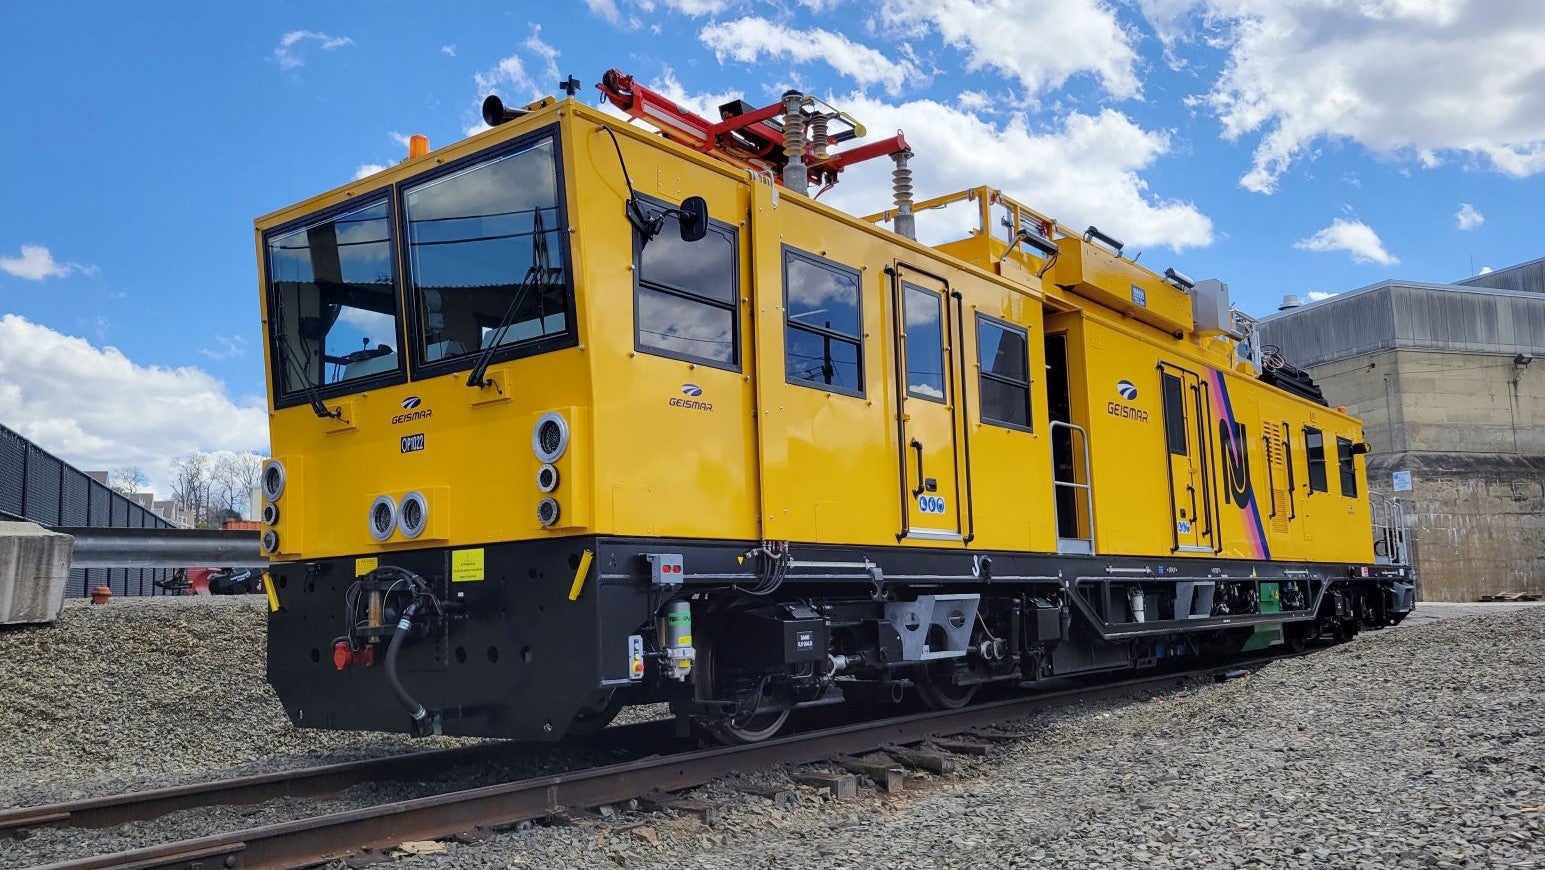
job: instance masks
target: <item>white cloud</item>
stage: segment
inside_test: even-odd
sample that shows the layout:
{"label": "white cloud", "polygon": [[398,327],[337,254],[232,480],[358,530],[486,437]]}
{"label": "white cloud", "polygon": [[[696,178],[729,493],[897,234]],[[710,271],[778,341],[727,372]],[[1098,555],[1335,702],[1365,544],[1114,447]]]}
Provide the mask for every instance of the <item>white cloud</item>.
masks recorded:
{"label": "white cloud", "polygon": [[1545,171],[1545,33],[1545,4],[1532,0],[1431,0],[1361,0],[1355,4],[1316,0],[1142,0],[1143,9],[1167,43],[1194,38],[1229,51],[1224,71],[1206,94],[1191,101],[1214,111],[1229,142],[1259,133],[1251,168],[1239,182],[1252,192],[1273,193],[1282,174],[1295,162],[1311,156],[1318,139],[1349,139],[1378,154],[1400,156],[1430,168],[1453,156],[1520,178]]}
{"label": "white cloud", "polygon": [[[494,67],[474,74],[474,82],[477,93],[476,100],[479,107],[488,94],[499,93],[507,105],[521,105],[523,96],[527,101],[539,98],[542,94],[534,81],[528,74],[520,57],[513,55],[501,59]],[[470,136],[490,129],[483,121],[479,110],[475,121],[465,128],[466,135]]]}
{"label": "white cloud", "polygon": [[1309,291],[1306,295],[1309,302],[1316,302],[1335,297],[1340,293],[1321,291]]}
{"label": "white cloud", "polygon": [[908,35],[934,29],[949,45],[966,50],[965,66],[970,72],[990,68],[1017,78],[1032,99],[1044,92],[1060,88],[1071,76],[1092,74],[1112,98],[1140,97],[1141,87],[1135,68],[1139,58],[1133,46],[1134,36],[1121,27],[1112,4],[1106,0],[882,0],[880,21]]}
{"label": "white cloud", "polygon": [[1494,271],[1492,267],[1488,266],[1483,266],[1477,274],[1482,275],[1488,274]]}
{"label": "white cloud", "polygon": [[318,42],[322,50],[331,50],[354,44],[349,37],[337,37],[324,33],[305,30],[293,30],[284,34],[279,44],[274,50],[275,58],[281,70],[289,70],[303,66],[305,62],[301,52],[302,45],[307,42]]}
{"label": "white cloud", "polygon": [[[1009,195],[1068,224],[1082,227],[1093,223],[1136,248],[1158,245],[1176,250],[1209,245],[1213,238],[1212,222],[1193,203],[1155,196],[1139,173],[1170,149],[1166,132],[1145,130],[1121,113],[1107,108],[1096,114],[1071,113],[1053,126],[1034,130],[1025,116],[1016,114],[1000,124],[955,107],[924,99],[895,105],[857,93],[830,99],[874,131],[903,130],[915,155],[911,162],[919,200],[990,181]],[[878,158],[845,171],[840,184],[822,200],[859,216],[891,207],[891,161]],[[670,73],[653,86],[668,98],[704,114],[735,94],[690,94]],[[949,211],[919,213],[919,232],[938,241],[963,236],[967,225]]]}
{"label": "white cloud", "polygon": [[541,25],[533,24],[531,33],[523,44],[527,50],[544,61],[544,73],[550,81],[556,82],[560,76],[557,64],[559,52],[555,47],[541,39]]}
{"label": "white cloud", "polygon": [[664,0],[665,5],[672,10],[694,17],[699,17],[707,15],[715,15],[725,10],[730,4],[725,0]]}
{"label": "white cloud", "polygon": [[584,0],[585,4],[593,14],[598,16],[615,25],[622,24],[622,17],[615,0]]}
{"label": "white cloud", "polygon": [[1461,203],[1459,210],[1455,215],[1457,228],[1462,231],[1474,229],[1482,225],[1485,221],[1485,216],[1469,203]]}
{"label": "white cloud", "polygon": [[1330,225],[1309,236],[1294,243],[1293,248],[1318,252],[1345,251],[1350,254],[1354,263],[1367,264],[1394,265],[1400,263],[1398,259],[1386,251],[1381,240],[1371,227],[1360,221],[1335,218]]}
{"label": "white cloud", "polygon": [[446,44],[441,47],[440,51],[448,56],[453,58],[456,57],[456,46],[453,44]]}
{"label": "white cloud", "polygon": [[383,171],[389,167],[384,165],[370,163],[372,164],[362,164],[354,171],[353,180],[361,180],[367,177]]}
{"label": "white cloud", "polygon": [[862,85],[880,84],[889,92],[897,93],[907,81],[918,77],[917,70],[908,63],[894,61],[878,50],[853,42],[843,35],[817,28],[804,31],[795,30],[758,17],[750,17],[706,26],[699,33],[699,40],[714,52],[721,64],[728,58],[741,63],[756,63],[760,57],[784,57],[795,63],[823,61],[837,71]]}
{"label": "white cloud", "polygon": [[61,263],[56,261],[48,248],[41,245],[23,244],[17,257],[0,256],[0,271],[24,280],[41,281],[51,277],[65,277],[76,272],[94,274],[98,271],[96,267],[72,262]]}
{"label": "white cloud", "polygon": [[65,335],[14,314],[0,315],[0,420],[77,467],[92,469],[138,466],[146,471],[158,492],[169,492],[169,463],[175,456],[194,450],[265,451],[268,440],[266,408],[261,398],[233,401],[222,382],[197,367],[139,366],[114,347],[98,347],[81,338]]}
{"label": "white cloud", "polygon": [[389,138],[405,150],[410,146],[410,136],[396,131],[390,131],[388,134]]}
{"label": "white cloud", "polygon": [[221,335],[211,335],[217,347],[213,348],[200,348],[198,353],[211,359],[218,360],[228,360],[245,355],[247,342],[240,334],[227,336]]}

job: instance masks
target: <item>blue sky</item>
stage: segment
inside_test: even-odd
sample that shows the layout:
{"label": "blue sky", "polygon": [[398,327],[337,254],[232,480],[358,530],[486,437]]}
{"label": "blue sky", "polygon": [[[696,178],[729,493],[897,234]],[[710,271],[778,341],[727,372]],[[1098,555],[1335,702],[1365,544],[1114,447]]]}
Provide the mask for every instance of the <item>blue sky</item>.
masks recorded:
{"label": "blue sky", "polygon": [[[760,106],[791,85],[835,100],[877,131],[908,130],[919,197],[986,182],[1079,228],[1093,222],[1145,253],[1144,264],[1228,281],[1238,307],[1262,315],[1285,294],[1343,292],[1390,276],[1439,282],[1545,255],[1535,232],[1545,176],[1545,4],[1529,0],[916,0],[589,0],[574,4],[458,3],[450,14],[424,3],[29,3],[8,10],[0,35],[9,80],[0,93],[7,159],[0,168],[0,421],[87,467],[150,467],[185,450],[265,449],[252,218],[401,159],[410,132],[446,145],[476,126],[479,99],[493,89],[513,103],[554,91],[558,75],[575,74],[592,103],[600,72],[615,65],[695,106],[739,95]],[[887,206],[885,170],[851,174],[830,200],[858,212]]]}

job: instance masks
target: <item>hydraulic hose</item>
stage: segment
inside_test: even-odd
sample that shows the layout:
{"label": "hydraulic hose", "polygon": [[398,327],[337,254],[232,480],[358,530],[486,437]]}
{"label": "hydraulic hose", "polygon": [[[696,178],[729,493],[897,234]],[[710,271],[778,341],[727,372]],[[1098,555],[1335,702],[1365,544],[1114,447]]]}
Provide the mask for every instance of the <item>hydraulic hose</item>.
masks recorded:
{"label": "hydraulic hose", "polygon": [[399,653],[411,626],[419,604],[415,600],[405,608],[389,642],[385,658],[385,670],[387,682],[393,694],[408,711],[412,721],[412,734],[417,735],[428,733],[429,712],[405,690],[399,678],[397,665]]}

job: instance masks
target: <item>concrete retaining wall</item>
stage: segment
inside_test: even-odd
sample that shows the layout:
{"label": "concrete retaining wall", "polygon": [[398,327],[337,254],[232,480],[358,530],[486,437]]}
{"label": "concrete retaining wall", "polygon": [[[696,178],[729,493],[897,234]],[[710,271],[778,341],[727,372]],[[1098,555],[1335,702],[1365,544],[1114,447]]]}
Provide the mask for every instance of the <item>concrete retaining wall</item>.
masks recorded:
{"label": "concrete retaining wall", "polygon": [[68,579],[73,540],[70,536],[50,531],[34,523],[16,522],[0,522],[0,624],[33,623],[46,623],[55,621],[62,610],[66,584]]}

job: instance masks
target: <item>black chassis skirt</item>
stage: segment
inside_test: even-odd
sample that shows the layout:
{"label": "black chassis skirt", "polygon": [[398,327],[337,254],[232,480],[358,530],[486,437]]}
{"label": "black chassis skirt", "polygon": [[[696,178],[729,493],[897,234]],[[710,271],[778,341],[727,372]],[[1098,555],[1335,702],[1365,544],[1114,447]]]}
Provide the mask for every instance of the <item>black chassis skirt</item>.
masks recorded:
{"label": "black chassis skirt", "polygon": [[[380,565],[396,565],[422,575],[450,606],[451,615],[428,636],[410,638],[401,652],[399,674],[408,693],[439,717],[443,734],[557,740],[600,690],[641,686],[629,680],[629,635],[650,634],[655,608],[672,593],[653,588],[647,553],[681,554],[686,588],[700,590],[752,585],[751,561],[737,558],[756,545],[750,542],[573,537],[458,548],[431,548],[380,554]],[[1388,566],[1266,563],[1109,556],[1071,556],[795,544],[791,555],[822,566],[790,570],[783,592],[792,597],[869,599],[880,581],[891,596],[938,589],[1000,593],[1053,590],[1077,577],[1141,569],[1157,579],[1172,575],[1180,563],[1189,575],[1283,577],[1284,570],[1306,571],[1325,583],[1406,585],[1406,571]],[[356,558],[350,557],[274,564],[271,572],[280,607],[269,615],[268,676],[289,716],[298,727],[407,732],[410,717],[386,685],[382,643],[373,666],[334,667],[332,644],[346,632],[345,595],[355,579]],[[484,580],[451,582],[452,552],[467,549],[484,550]],[[575,602],[569,595],[583,551],[593,551],[594,561]]]}

